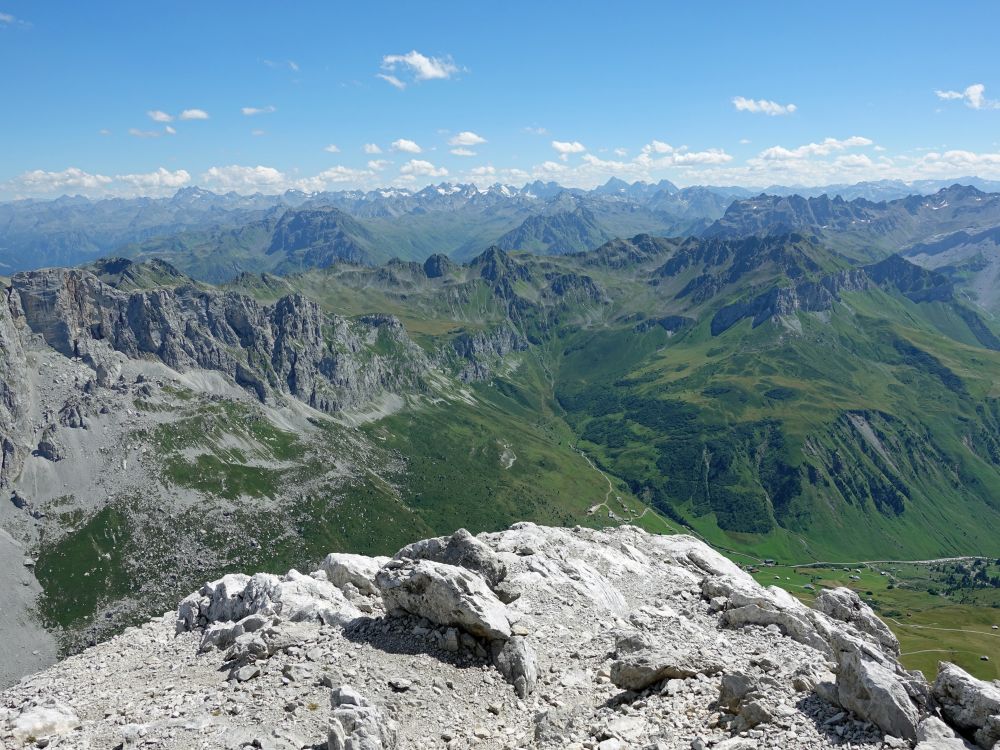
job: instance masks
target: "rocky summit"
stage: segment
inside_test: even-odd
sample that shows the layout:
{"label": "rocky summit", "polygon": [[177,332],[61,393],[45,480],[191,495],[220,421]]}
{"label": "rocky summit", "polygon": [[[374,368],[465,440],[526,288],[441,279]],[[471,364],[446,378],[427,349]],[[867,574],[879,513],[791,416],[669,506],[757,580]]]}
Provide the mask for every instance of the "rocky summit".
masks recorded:
{"label": "rocky summit", "polygon": [[1000,688],[944,663],[934,684],[900,666],[898,642],[865,603],[847,588],[824,591],[812,609],[775,587],[764,588],[736,565],[693,537],[652,535],[631,526],[602,530],[552,528],[521,522],[505,531],[474,536],[465,531],[408,545],[391,558],[332,553],[310,574],[230,574],[205,584],[171,611],[29,677],[0,695],[0,740],[6,748],[233,748],[383,750],[410,748],[536,748],[698,750],[853,748],[995,748],[1000,737]]}

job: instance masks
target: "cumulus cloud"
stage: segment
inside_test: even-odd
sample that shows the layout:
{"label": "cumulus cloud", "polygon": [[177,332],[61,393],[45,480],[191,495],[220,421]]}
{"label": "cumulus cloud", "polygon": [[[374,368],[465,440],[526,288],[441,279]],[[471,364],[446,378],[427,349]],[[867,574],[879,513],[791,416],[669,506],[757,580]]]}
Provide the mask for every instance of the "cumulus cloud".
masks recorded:
{"label": "cumulus cloud", "polygon": [[478,155],[476,154],[478,153],[467,148],[454,148],[450,150],[451,154],[458,156],[469,157]]}
{"label": "cumulus cloud", "polygon": [[950,150],[942,152],[933,151],[924,155],[920,162],[920,166],[936,174],[962,172],[969,170],[979,170],[986,174],[996,174],[1000,166],[1000,153],[980,153],[964,150]]}
{"label": "cumulus cloud", "polygon": [[873,140],[860,136],[853,136],[846,139],[826,138],[822,142],[805,144],[791,149],[780,146],[771,147],[761,152],[759,158],[766,160],[777,161],[801,159],[818,156],[826,156],[834,152],[856,147],[869,146],[873,144]]}
{"label": "cumulus cloud", "polygon": [[470,174],[476,177],[488,177],[495,176],[497,172],[496,168],[491,165],[486,165],[477,167],[470,170]]}
{"label": "cumulus cloud", "polygon": [[276,111],[276,107],[272,105],[268,105],[264,107],[242,107],[241,111],[244,116],[252,116],[272,113]]}
{"label": "cumulus cloud", "polygon": [[367,165],[370,170],[377,171],[381,171],[391,164],[390,160],[386,160],[371,160],[367,162]]}
{"label": "cumulus cloud", "polygon": [[76,167],[71,167],[61,171],[33,170],[22,174],[2,186],[16,194],[31,195],[59,194],[69,192],[79,192],[91,195],[160,195],[169,193],[189,183],[192,177],[185,169],[171,171],[161,167],[151,173],[120,174],[112,176],[87,172]]}
{"label": "cumulus cloud", "polygon": [[10,14],[6,13],[0,13],[0,24],[12,24],[16,21],[16,17]]}
{"label": "cumulus cloud", "polygon": [[181,120],[189,121],[190,120],[205,120],[209,119],[208,113],[201,109],[193,108],[183,110],[178,117]]}
{"label": "cumulus cloud", "polygon": [[405,163],[400,169],[400,174],[415,177],[421,176],[432,177],[440,177],[448,175],[448,170],[443,167],[437,167],[429,161],[413,159]]}
{"label": "cumulus cloud", "polygon": [[617,157],[623,158],[628,155],[628,150],[624,148],[614,148],[613,151],[614,155],[619,156]]}
{"label": "cumulus cloud", "polygon": [[667,154],[671,153],[675,150],[671,145],[661,141],[653,140],[652,142],[643,146],[640,153],[647,154]]}
{"label": "cumulus cloud", "polygon": [[837,157],[833,162],[836,167],[848,169],[869,169],[875,165],[869,156],[862,154],[850,154]]}
{"label": "cumulus cloud", "polygon": [[542,127],[528,126],[521,129],[526,133],[539,136],[543,136],[548,134],[547,128]]}
{"label": "cumulus cloud", "polygon": [[338,146],[334,144],[328,144],[323,150],[330,153],[340,153],[340,150]]}
{"label": "cumulus cloud", "polygon": [[445,80],[460,72],[460,68],[453,62],[450,56],[444,57],[430,57],[413,50],[408,53],[400,55],[387,55],[383,57],[381,66],[384,72],[376,75],[399,89],[406,88],[407,83],[394,73],[407,74],[413,81]]}
{"label": "cumulus cloud", "polygon": [[30,193],[49,193],[63,191],[67,189],[80,189],[93,190],[103,188],[112,182],[113,178],[108,176],[89,173],[75,167],[70,167],[62,171],[54,171],[34,170],[23,173],[14,180],[15,185]]}
{"label": "cumulus cloud", "polygon": [[417,154],[421,153],[422,151],[421,147],[415,142],[411,140],[402,138],[396,140],[391,143],[392,150],[402,152]]}
{"label": "cumulus cloud", "polygon": [[115,179],[126,184],[131,185],[142,190],[177,189],[191,182],[191,176],[186,170],[180,169],[172,172],[160,166],[156,171],[148,173],[117,175]]}
{"label": "cumulus cloud", "polygon": [[1000,109],[1000,101],[985,98],[985,84],[978,83],[966,87],[963,91],[945,90],[936,90],[935,93],[938,98],[944,100],[963,100],[967,106],[973,109]]}
{"label": "cumulus cloud", "polygon": [[295,181],[293,187],[309,192],[318,192],[326,189],[331,186],[338,186],[344,183],[357,183],[373,176],[373,172],[339,165],[325,170],[312,177],[304,178]]}
{"label": "cumulus cloud", "polygon": [[732,160],[733,157],[721,149],[713,148],[705,151],[695,152],[684,151],[676,152],[670,157],[673,165],[680,166],[703,165],[713,165],[724,164]]}
{"label": "cumulus cloud", "polygon": [[643,146],[639,154],[631,163],[647,171],[680,166],[711,165],[720,165],[731,161],[733,157],[722,149],[716,148],[711,148],[704,151],[691,151],[685,146],[675,147],[668,143],[658,140],[654,140]]}
{"label": "cumulus cloud", "polygon": [[154,138],[159,137],[163,134],[159,131],[142,130],[137,128],[130,128],[128,131],[129,135],[140,138]]}
{"label": "cumulus cloud", "polygon": [[773,116],[788,115],[793,113],[797,110],[797,106],[791,103],[783,105],[771,100],[761,99],[756,100],[740,96],[732,98],[733,106],[739,111]]}
{"label": "cumulus cloud", "polygon": [[256,191],[262,189],[272,189],[282,187],[287,181],[285,174],[274,168],[260,165],[254,166],[230,165],[226,166],[213,166],[201,175],[201,181],[205,185],[227,191],[232,190],[239,191],[243,190]]}
{"label": "cumulus cloud", "polygon": [[462,131],[451,138],[448,142],[450,146],[475,146],[487,143],[485,138],[471,131]]}
{"label": "cumulus cloud", "polygon": [[151,110],[147,112],[148,117],[155,122],[164,123],[168,123],[173,121],[174,117],[168,113],[160,110]]}
{"label": "cumulus cloud", "polygon": [[577,141],[568,141],[568,142],[553,140],[551,143],[552,148],[560,154],[559,158],[563,161],[568,160],[569,155],[574,154],[586,152],[586,147],[581,143]]}
{"label": "cumulus cloud", "polygon": [[382,153],[382,149],[376,144],[372,143],[367,143],[363,145],[363,150],[365,154],[374,155]]}
{"label": "cumulus cloud", "polygon": [[176,129],[169,125],[168,125],[164,127],[164,133],[168,135],[174,135],[177,133]]}

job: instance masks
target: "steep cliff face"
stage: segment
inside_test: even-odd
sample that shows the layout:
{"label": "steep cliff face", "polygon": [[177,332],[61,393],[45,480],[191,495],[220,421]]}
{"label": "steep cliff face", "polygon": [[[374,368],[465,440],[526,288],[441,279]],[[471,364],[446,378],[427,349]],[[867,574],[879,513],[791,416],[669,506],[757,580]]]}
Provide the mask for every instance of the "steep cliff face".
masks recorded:
{"label": "steep cliff face", "polygon": [[721,308],[714,316],[711,325],[712,335],[720,335],[744,318],[752,318],[754,327],[774,318],[791,315],[800,312],[819,312],[831,309],[834,303],[839,300],[842,292],[864,290],[872,284],[871,280],[863,271],[852,269],[825,276],[817,281],[805,281],[793,286],[777,287],[748,301],[738,302]]}
{"label": "steep cliff face", "polygon": [[12,476],[16,476],[28,450],[22,439],[23,433],[24,407],[22,390],[25,386],[26,376],[23,350],[12,312],[9,290],[4,289],[0,301],[0,488],[7,487]]}
{"label": "steep cliff face", "polygon": [[511,324],[507,323],[488,330],[461,334],[452,341],[453,350],[465,361],[458,374],[459,378],[465,382],[483,381],[491,377],[503,359],[509,354],[516,351],[525,351],[528,347],[528,341]]}
{"label": "steep cliff face", "polygon": [[105,283],[87,271],[76,269],[52,269],[15,275],[12,282],[17,313],[28,330],[41,335],[49,346],[68,357],[78,357],[95,369],[102,384],[113,378],[115,351],[131,359],[153,358],[180,372],[197,368],[222,372],[263,401],[273,394],[288,394],[328,413],[361,405],[389,389],[419,388],[429,363],[395,319],[388,316],[370,316],[354,320],[324,314],[316,303],[296,293],[282,298],[273,305],[263,305],[240,293],[207,291],[191,285],[128,292]]}

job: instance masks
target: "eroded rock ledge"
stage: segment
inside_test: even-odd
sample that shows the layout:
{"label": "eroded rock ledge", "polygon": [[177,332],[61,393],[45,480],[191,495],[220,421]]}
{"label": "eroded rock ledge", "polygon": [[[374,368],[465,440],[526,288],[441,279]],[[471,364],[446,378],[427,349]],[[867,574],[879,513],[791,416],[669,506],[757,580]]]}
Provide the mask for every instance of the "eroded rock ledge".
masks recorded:
{"label": "eroded rock ledge", "polygon": [[395,748],[568,748],[684,750],[759,748],[955,748],[993,748],[1000,735],[1000,690],[946,664],[934,686],[898,665],[899,644],[866,605],[846,590],[826,591],[812,610],[777,588],[763,588],[732,563],[690,536],[652,536],[633,527],[602,530],[545,528],[522,522],[503,532],[473,536],[467,532],[414,543],[390,559],[331,553],[314,573],[227,575],[185,598],[176,610],[22,681],[0,696],[0,739],[5,747],[312,748],[383,750]]}

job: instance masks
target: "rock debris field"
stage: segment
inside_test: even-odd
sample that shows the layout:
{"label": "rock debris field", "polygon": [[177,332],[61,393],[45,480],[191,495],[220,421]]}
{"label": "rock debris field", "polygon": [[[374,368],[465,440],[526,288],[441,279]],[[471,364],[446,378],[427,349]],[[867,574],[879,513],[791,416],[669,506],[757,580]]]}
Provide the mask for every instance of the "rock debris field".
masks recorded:
{"label": "rock debris field", "polygon": [[464,531],[411,544],[391,559],[331,553],[313,573],[230,575],[206,584],[169,612],[27,678],[0,695],[0,743],[5,748],[182,748],[380,750],[434,748],[518,748],[718,750],[845,748],[994,749],[1000,746],[1000,688],[946,664],[934,685],[898,665],[899,644],[873,612],[848,589],[824,590],[812,610],[777,588],[763,588],[735,565],[690,536],[653,536],[631,526],[605,530],[546,528],[523,522],[506,531],[473,536]]}

